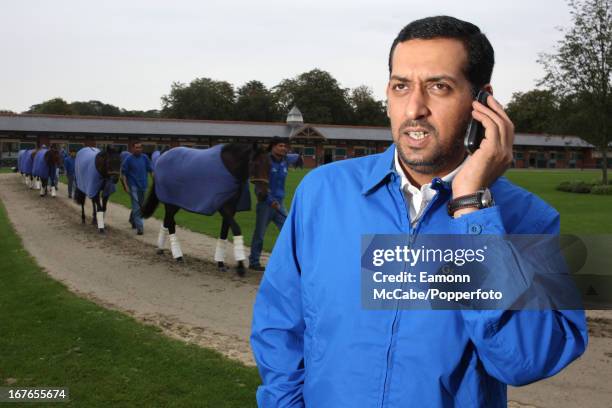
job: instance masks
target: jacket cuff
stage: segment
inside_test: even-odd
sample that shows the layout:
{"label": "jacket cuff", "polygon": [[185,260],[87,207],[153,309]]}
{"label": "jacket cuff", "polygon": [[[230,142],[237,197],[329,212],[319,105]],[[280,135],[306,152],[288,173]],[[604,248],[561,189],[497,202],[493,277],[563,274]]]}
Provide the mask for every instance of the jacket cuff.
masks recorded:
{"label": "jacket cuff", "polygon": [[501,235],[506,234],[499,207],[497,206],[487,208],[478,210],[452,219],[451,224],[455,233],[462,234],[471,234],[476,235],[480,234]]}

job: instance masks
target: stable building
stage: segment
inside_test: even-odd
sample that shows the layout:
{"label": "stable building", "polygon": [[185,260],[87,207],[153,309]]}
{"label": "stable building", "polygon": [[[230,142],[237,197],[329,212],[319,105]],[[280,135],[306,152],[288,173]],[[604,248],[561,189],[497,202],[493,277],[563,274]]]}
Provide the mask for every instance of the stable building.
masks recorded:
{"label": "stable building", "polygon": [[[67,151],[89,146],[102,148],[110,144],[119,150],[128,150],[135,141],[142,142],[146,153],[178,146],[185,146],[197,148],[207,148],[220,143],[239,142],[256,143],[264,145],[274,136],[287,137],[291,142],[291,151],[302,154],[305,167],[311,168],[334,161],[363,156],[384,151],[392,142],[391,131],[385,127],[326,125],[304,123],[302,113],[294,106],[283,123],[163,119],[114,117],[98,117],[22,114],[0,114],[0,166],[15,166],[18,151],[43,145],[54,146]],[[593,168],[598,166],[598,156],[593,147],[578,137],[524,134],[516,134],[514,147],[515,167],[558,168]]]}

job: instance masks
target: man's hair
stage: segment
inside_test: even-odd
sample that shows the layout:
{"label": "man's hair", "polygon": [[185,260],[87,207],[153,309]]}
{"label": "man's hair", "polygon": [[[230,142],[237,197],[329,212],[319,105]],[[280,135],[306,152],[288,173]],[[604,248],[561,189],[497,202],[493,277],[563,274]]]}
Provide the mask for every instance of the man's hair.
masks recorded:
{"label": "man's hair", "polygon": [[289,139],[284,137],[274,136],[271,140],[268,146],[268,151],[271,151],[274,146],[281,143],[288,144],[289,144]]}
{"label": "man's hair", "polygon": [[490,82],[494,64],[494,49],[487,38],[476,25],[453,17],[445,16],[436,16],[413,21],[404,27],[393,41],[389,55],[388,65],[390,75],[392,71],[392,62],[393,54],[397,44],[413,39],[431,39],[442,38],[455,39],[462,42],[467,52],[467,65],[464,69],[464,73],[472,85],[475,92]]}

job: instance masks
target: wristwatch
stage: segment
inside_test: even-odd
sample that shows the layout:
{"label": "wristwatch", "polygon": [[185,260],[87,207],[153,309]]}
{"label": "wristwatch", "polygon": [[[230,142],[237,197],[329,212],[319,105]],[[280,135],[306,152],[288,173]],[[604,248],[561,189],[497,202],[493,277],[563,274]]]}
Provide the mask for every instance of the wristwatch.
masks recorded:
{"label": "wristwatch", "polygon": [[458,197],[449,201],[447,206],[448,214],[452,217],[457,210],[465,208],[475,208],[479,209],[488,208],[494,205],[494,201],[490,191],[487,187],[487,189],[477,191],[476,193]]}

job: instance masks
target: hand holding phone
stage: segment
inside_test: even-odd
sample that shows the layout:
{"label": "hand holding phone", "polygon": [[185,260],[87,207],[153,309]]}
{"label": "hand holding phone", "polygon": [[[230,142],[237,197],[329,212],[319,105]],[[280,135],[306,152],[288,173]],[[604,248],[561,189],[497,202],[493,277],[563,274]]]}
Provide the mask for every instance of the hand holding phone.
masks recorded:
{"label": "hand holding phone", "polygon": [[[464,145],[469,154],[473,154],[479,147],[484,137],[484,128],[480,122],[472,118],[467,128],[465,137],[464,141]],[[486,101],[490,94],[484,90],[480,90],[477,95],[475,99],[476,100],[486,106],[488,106]]]}

